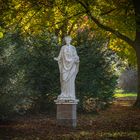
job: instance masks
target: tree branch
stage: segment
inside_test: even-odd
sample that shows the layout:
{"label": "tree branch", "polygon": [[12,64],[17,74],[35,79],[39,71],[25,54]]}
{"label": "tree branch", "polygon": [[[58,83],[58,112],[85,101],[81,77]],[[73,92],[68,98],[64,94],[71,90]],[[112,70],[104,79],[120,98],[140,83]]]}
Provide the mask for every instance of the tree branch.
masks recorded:
{"label": "tree branch", "polygon": [[75,24],[76,24],[77,20],[75,20],[72,24],[67,34],[70,35],[72,31]]}
{"label": "tree branch", "polygon": [[28,13],[35,5],[33,5],[33,6],[28,8],[24,13],[24,14],[19,20],[17,23],[16,28],[17,28],[23,19]]}
{"label": "tree branch", "polygon": [[30,18],[23,26],[27,25],[37,13],[41,11],[42,7],[38,9],[39,10],[35,12]]}
{"label": "tree branch", "polygon": [[87,15],[90,17],[93,22],[97,24],[97,26],[105,30],[106,31],[108,31],[112,33],[118,37],[119,38],[123,40],[133,47],[135,49],[134,41],[132,40],[128,37],[119,32],[120,31],[115,30],[112,28],[103,24],[91,14],[89,7],[87,7],[84,3],[79,0],[77,0],[82,6],[85,10]]}
{"label": "tree branch", "polygon": [[89,16],[98,26],[99,27],[114,34],[115,35],[119,38],[125,41],[130,45],[134,47],[134,41],[132,40],[128,37],[122,34],[118,31],[113,29],[114,28],[110,28],[109,26],[104,25],[101,23],[94,17],[89,13],[88,14]]}
{"label": "tree branch", "polygon": [[109,14],[117,9],[114,9],[116,8],[112,9],[106,12],[99,14],[102,16]]}
{"label": "tree branch", "polygon": [[[56,23],[54,22],[50,25],[46,26],[42,25],[47,28],[51,27],[55,27],[53,26],[63,23],[67,20],[69,20],[80,15],[86,13],[82,11],[83,12],[80,12],[74,15],[70,16],[63,20],[56,22]],[[41,24],[37,24],[35,25],[39,25]]]}

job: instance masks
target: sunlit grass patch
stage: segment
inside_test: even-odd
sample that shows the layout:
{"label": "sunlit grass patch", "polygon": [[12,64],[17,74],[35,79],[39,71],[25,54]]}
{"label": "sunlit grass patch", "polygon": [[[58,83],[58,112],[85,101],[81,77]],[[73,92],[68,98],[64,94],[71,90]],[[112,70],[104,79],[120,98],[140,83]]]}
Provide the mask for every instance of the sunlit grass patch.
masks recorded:
{"label": "sunlit grass patch", "polygon": [[136,97],[137,95],[137,93],[135,92],[126,92],[121,89],[117,89],[116,88],[114,97],[118,98],[125,97]]}
{"label": "sunlit grass patch", "polygon": [[136,97],[138,95],[135,93],[116,93],[115,96],[116,98],[123,97]]}

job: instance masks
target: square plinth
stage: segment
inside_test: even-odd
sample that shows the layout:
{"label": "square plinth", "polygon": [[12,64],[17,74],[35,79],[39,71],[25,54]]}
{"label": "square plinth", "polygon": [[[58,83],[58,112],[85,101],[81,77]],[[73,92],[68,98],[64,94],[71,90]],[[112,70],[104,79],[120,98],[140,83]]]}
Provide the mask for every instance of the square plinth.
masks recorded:
{"label": "square plinth", "polygon": [[57,106],[57,122],[59,125],[68,126],[76,127],[77,123],[77,102],[79,101],[75,100],[77,101],[68,101],[68,100],[66,101],[62,100],[64,101],[56,100],[55,102]]}

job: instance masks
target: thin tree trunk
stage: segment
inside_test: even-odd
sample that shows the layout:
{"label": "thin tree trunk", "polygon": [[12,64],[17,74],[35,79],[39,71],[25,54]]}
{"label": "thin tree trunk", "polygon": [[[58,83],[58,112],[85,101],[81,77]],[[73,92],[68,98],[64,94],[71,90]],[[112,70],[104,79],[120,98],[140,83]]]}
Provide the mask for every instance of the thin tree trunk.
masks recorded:
{"label": "thin tree trunk", "polygon": [[133,2],[135,13],[136,28],[135,46],[134,49],[135,49],[137,58],[138,74],[138,90],[137,99],[134,105],[138,107],[140,107],[140,14],[139,1],[137,0],[133,0]]}
{"label": "thin tree trunk", "polygon": [[140,42],[137,42],[135,46],[136,50],[137,61],[138,73],[138,85],[137,94],[137,98],[135,103],[134,106],[139,107],[140,107]]}

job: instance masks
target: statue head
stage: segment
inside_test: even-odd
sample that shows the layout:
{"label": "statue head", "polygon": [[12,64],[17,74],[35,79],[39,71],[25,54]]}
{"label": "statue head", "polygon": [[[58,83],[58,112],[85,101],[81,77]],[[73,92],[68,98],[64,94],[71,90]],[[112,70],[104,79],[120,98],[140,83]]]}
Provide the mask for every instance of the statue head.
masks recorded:
{"label": "statue head", "polygon": [[65,36],[67,37],[64,37],[64,39],[67,45],[71,45],[70,44],[72,40],[73,39],[69,36]]}

